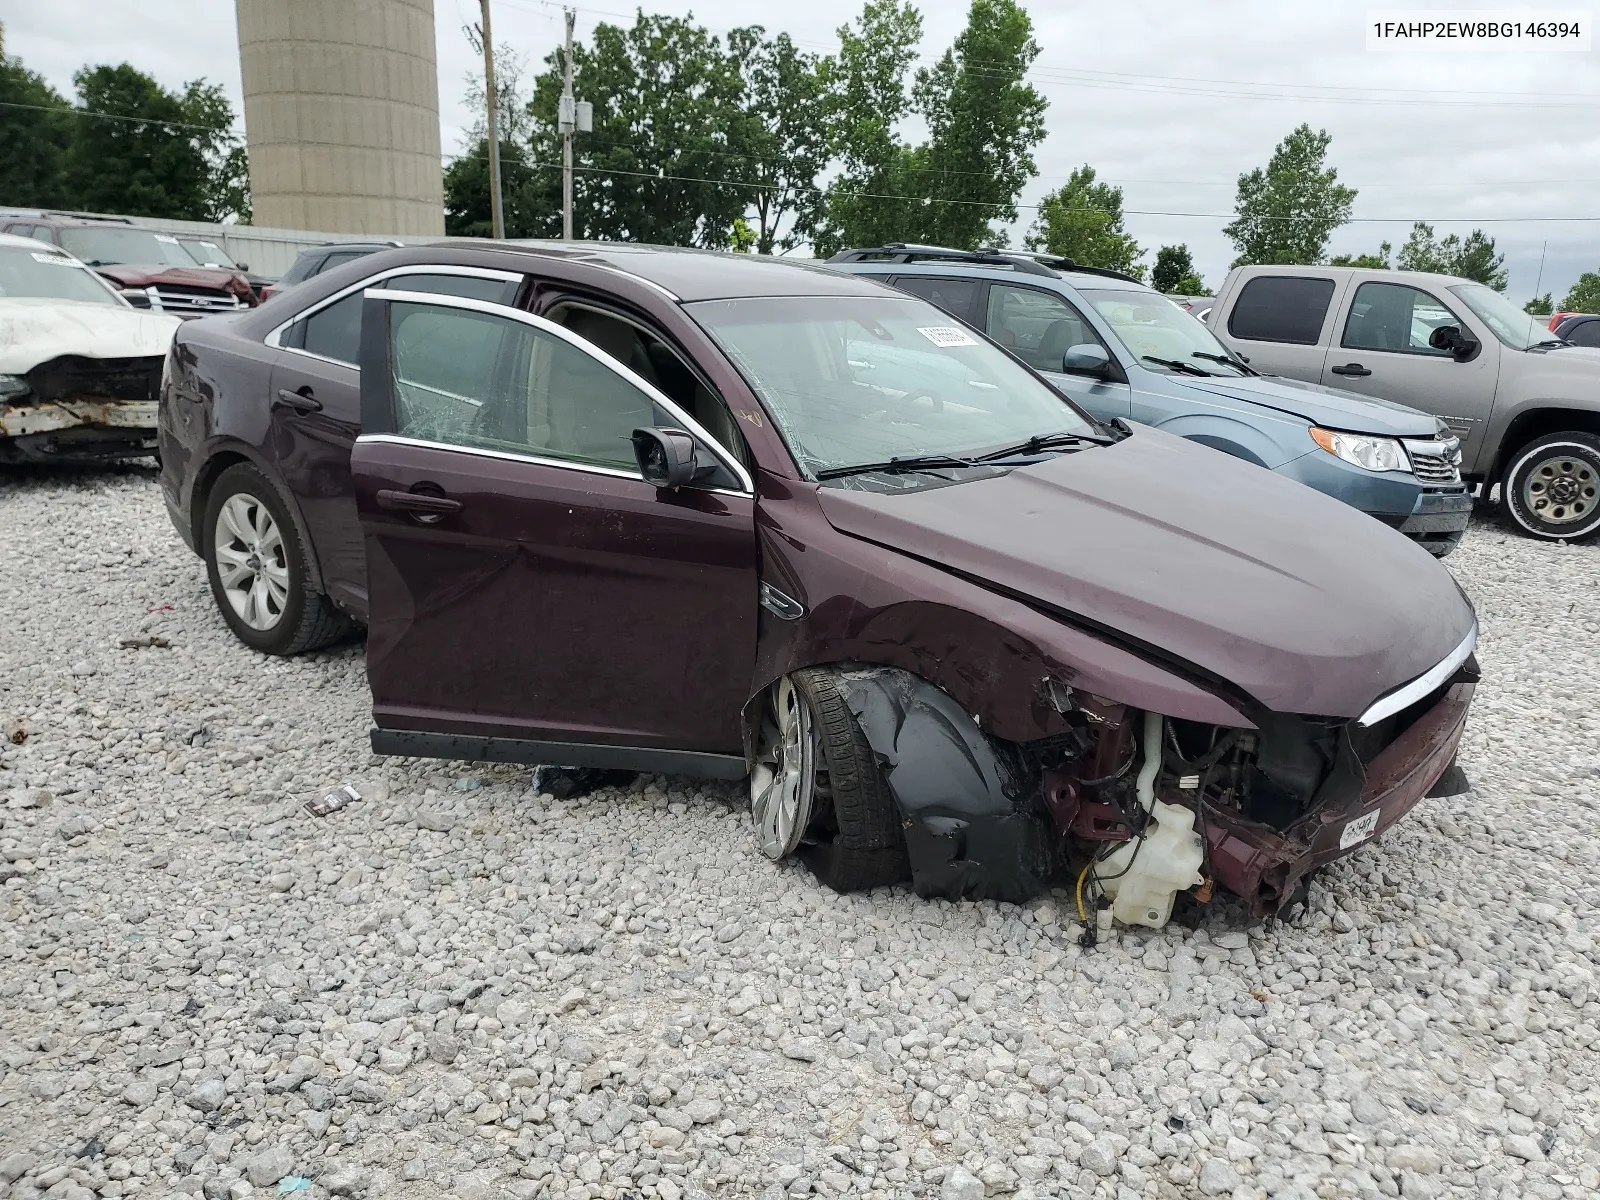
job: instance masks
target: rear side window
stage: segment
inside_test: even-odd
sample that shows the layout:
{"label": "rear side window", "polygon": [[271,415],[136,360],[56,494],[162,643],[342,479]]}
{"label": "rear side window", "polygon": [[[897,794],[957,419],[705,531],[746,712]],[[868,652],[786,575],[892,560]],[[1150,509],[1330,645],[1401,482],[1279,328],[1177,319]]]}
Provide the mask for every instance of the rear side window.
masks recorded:
{"label": "rear side window", "polygon": [[1245,340],[1311,345],[1316,345],[1334,290],[1334,282],[1330,279],[1277,276],[1261,276],[1247,281],[1235,302],[1227,324],[1230,335]]}
{"label": "rear side window", "polygon": [[1361,284],[1351,302],[1341,345],[1347,348],[1441,356],[1448,356],[1449,352],[1430,348],[1428,341],[1434,329],[1444,325],[1459,325],[1458,319],[1433,295],[1411,286],[1380,281]]}
{"label": "rear side window", "polygon": [[1578,323],[1568,332],[1567,339],[1576,345],[1590,347],[1600,347],[1600,320],[1591,320]]}
{"label": "rear side window", "polygon": [[964,322],[975,325],[980,290],[984,285],[982,280],[917,275],[897,277],[894,281],[896,287],[925,299]]}
{"label": "rear side window", "polygon": [[[354,366],[358,363],[363,292],[358,290],[299,322],[285,340],[285,344]],[[510,304],[515,296],[518,283],[480,277],[420,273],[393,277],[373,286],[467,297],[494,303]]]}

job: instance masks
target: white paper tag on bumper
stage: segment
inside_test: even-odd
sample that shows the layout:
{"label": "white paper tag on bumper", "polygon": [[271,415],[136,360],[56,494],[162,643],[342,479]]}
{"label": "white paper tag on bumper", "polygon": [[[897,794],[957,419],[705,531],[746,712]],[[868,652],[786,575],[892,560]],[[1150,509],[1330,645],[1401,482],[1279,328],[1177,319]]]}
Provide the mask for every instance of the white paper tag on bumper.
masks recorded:
{"label": "white paper tag on bumper", "polygon": [[1340,849],[1347,849],[1369,838],[1375,832],[1382,810],[1376,809],[1347,823],[1342,830],[1340,840]]}
{"label": "white paper tag on bumper", "polygon": [[946,326],[919,327],[917,331],[935,345],[941,347],[972,346],[978,344],[975,338],[958,327]]}

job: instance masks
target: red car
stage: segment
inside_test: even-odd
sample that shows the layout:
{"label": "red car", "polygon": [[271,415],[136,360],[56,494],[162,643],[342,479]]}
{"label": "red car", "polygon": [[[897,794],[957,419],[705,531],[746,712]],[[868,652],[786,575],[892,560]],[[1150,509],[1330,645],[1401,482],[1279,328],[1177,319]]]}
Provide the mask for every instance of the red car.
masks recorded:
{"label": "red car", "polygon": [[59,246],[104,277],[135,307],[191,318],[235,311],[258,304],[254,287],[241,269],[199,266],[174,235],[137,227],[122,219],[88,218],[43,212],[24,217],[12,216],[0,226],[1,231]]}
{"label": "red car", "polygon": [[1447,570],[1400,534],[1306,487],[1153,429],[1095,422],[1010,353],[921,300],[864,279],[773,259],[632,246],[480,244],[403,247],[313,277],[254,313],[179,328],[159,413],[163,492],[175,527],[205,561],[220,614],[245,644],[279,654],[320,646],[363,621],[378,753],[750,778],[755,844],[773,859],[799,852],[829,886],[858,889],[909,877],[919,893],[1021,900],[1066,877],[1130,923],[1164,924],[1179,893],[1228,886],[1260,913],[1287,905],[1309,873],[1396,822],[1448,773],[1475,685],[1475,614]]}

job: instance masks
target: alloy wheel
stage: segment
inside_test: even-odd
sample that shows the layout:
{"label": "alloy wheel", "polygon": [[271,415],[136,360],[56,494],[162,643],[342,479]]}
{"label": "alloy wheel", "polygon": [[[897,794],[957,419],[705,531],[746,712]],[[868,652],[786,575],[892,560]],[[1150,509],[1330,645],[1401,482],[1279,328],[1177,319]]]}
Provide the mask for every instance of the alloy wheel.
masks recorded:
{"label": "alloy wheel", "polygon": [[776,861],[792,853],[810,822],[816,783],[816,748],[811,713],[806,701],[787,676],[773,687],[751,779],[751,805],[757,843],[763,854]]}
{"label": "alloy wheel", "polygon": [[224,594],[237,616],[250,628],[263,632],[275,628],[282,619],[289,595],[289,568],[282,534],[272,514],[260,500],[246,492],[229,496],[219,509],[212,544],[219,579]]}
{"label": "alloy wheel", "polygon": [[1528,473],[1522,484],[1522,499],[1527,509],[1540,519],[1553,525],[1578,524],[1593,514],[1600,501],[1600,478],[1592,464],[1581,457],[1560,454],[1540,461]]}

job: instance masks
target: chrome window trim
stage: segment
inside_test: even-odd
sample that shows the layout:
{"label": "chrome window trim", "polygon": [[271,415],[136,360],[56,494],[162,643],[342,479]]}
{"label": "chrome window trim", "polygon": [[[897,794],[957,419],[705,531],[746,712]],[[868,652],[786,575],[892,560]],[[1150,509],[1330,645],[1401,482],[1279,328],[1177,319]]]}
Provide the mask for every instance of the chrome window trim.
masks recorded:
{"label": "chrome window trim", "polygon": [[[278,349],[293,350],[298,348],[281,345],[281,336],[290,326],[309,317],[356,292],[364,292],[378,282],[398,276],[412,274],[449,275],[472,278],[482,278],[521,283],[525,275],[520,272],[470,266],[434,264],[412,264],[381,271],[328,296],[288,318],[268,332],[263,339],[265,345]],[[349,366],[355,365],[311,353],[316,358]]]}
{"label": "chrome window trim", "polygon": [[[359,435],[356,442],[404,445],[461,453],[504,461],[521,462],[542,466],[644,482],[640,472],[585,462],[483,448],[384,433]],[[704,487],[693,490],[714,494],[746,497],[751,493],[724,488]]]}
{"label": "chrome window trim", "polygon": [[1355,720],[1361,727],[1369,727],[1417,702],[1444,683],[1474,652],[1479,632],[1478,623],[1474,620],[1471,630],[1459,645],[1425,674],[1379,698]]}
{"label": "chrome window trim", "polygon": [[[753,479],[742,465],[713,437],[674,402],[652,384],[584,339],[548,319],[522,310],[469,298],[435,293],[409,292],[392,289],[372,289],[364,295],[372,298],[456,308],[477,312],[528,325],[561,340],[636,388],[667,412],[712,453],[739,480],[741,493],[754,494]],[[427,443],[445,445],[451,443]]]}

